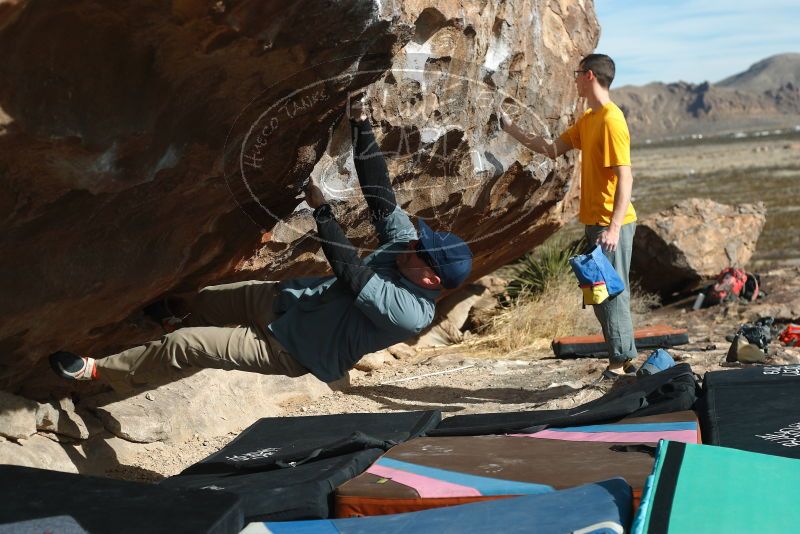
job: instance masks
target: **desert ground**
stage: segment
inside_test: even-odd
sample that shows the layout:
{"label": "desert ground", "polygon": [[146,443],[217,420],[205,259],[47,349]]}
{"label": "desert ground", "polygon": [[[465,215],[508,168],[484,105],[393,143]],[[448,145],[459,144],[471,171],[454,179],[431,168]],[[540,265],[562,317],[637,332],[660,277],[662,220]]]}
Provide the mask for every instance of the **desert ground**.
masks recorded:
{"label": "desert ground", "polygon": [[[606,362],[599,358],[556,359],[550,347],[552,338],[561,335],[581,335],[600,331],[591,309],[581,309],[578,287],[563,286],[543,295],[533,307],[521,307],[518,312],[533,315],[524,319],[535,326],[518,340],[497,340],[498,336],[517,337],[506,331],[469,332],[462,343],[442,347],[408,348],[401,357],[365,361],[329,393],[312,402],[289,401],[281,406],[282,416],[299,416],[343,413],[439,409],[445,416],[472,413],[565,408],[575,406],[603,395],[619,382],[600,378]],[[654,298],[639,294],[635,299],[634,320],[637,327],[660,324],[689,329],[690,343],[669,350],[676,361],[689,363],[700,378],[705,372],[743,365],[724,362],[730,344],[724,337],[734,333],[740,324],[771,315],[780,324],[800,321],[800,267],[790,253],[772,254],[761,246],[770,243],[771,236],[763,235],[753,264],[759,269],[767,296],[754,303],[732,303],[693,311],[691,297],[662,306]],[[636,194],[641,213],[657,210],[690,193],[694,184],[705,184],[699,193],[710,193],[703,179],[724,184],[727,176],[748,173],[781,178],[788,173],[797,173],[800,144],[793,137],[768,140],[762,138],[655,147],[645,146],[634,149],[634,160],[638,162]],[[133,461],[111,467],[108,476],[153,482],[175,474],[219,449],[236,436],[243,428],[218,437],[197,436],[183,444],[159,442],[137,446]],[[776,341],[770,346],[767,362],[777,364],[800,363],[800,348],[785,348]],[[768,212],[765,233],[782,231],[770,218],[786,217],[788,207],[767,193],[767,203],[780,208]],[[741,197],[717,198],[717,202],[742,201]],[[639,364],[645,359],[649,351],[640,352]],[[566,227],[562,232],[568,236],[575,228]]]}

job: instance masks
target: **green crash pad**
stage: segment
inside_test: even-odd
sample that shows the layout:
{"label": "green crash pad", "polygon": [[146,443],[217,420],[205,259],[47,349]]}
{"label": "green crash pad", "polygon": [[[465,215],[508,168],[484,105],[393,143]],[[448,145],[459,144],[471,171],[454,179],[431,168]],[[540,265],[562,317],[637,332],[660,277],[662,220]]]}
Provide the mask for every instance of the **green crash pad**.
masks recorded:
{"label": "green crash pad", "polygon": [[800,507],[797,502],[800,491],[800,460],[768,455],[709,445],[696,445],[662,440],[658,448],[653,472],[648,480],[632,529],[633,534],[672,534],[694,532],[707,534],[718,533],[789,533],[800,532]]}

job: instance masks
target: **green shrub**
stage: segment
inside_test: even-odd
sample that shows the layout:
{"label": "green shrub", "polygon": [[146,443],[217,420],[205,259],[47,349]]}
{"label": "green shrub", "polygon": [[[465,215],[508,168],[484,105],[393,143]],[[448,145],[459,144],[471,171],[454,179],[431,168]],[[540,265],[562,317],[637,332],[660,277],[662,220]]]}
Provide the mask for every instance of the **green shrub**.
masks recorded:
{"label": "green shrub", "polygon": [[541,294],[550,283],[561,281],[568,277],[574,277],[568,262],[569,258],[585,250],[586,246],[585,237],[567,244],[561,239],[557,239],[546,242],[536,249],[528,253],[509,266],[510,280],[507,287],[504,304],[510,304],[523,296],[536,296]]}

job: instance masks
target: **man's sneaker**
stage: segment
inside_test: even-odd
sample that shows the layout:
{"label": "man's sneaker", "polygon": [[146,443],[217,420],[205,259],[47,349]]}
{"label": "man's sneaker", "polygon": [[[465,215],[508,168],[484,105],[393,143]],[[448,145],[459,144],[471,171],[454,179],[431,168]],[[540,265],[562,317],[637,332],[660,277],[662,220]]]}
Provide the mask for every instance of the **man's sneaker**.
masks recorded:
{"label": "man's sneaker", "polygon": [[623,365],[621,369],[619,368],[613,370],[608,367],[605,368],[602,374],[603,378],[611,379],[615,379],[626,376],[635,376],[637,372],[637,368],[635,364],[633,364],[633,360],[626,360]]}
{"label": "man's sneaker", "polygon": [[82,357],[73,353],[64,351],[60,351],[54,353],[49,356],[49,361],[52,368],[56,373],[63,378],[71,380],[93,380],[97,378],[97,369],[95,359],[90,357]]}

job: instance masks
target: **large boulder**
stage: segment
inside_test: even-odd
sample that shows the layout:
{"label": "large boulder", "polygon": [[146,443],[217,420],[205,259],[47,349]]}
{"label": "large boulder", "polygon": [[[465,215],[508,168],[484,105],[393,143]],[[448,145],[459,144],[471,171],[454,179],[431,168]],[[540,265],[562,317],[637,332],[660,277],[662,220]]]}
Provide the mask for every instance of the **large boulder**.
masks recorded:
{"label": "large boulder", "polygon": [[[211,372],[153,392],[153,398],[96,398],[98,385],[60,382],[47,368],[46,355],[61,348],[100,357],[158,337],[161,330],[143,317],[141,307],[165,295],[241,279],[278,279],[329,272],[315,235],[313,221],[298,194],[311,175],[321,180],[349,237],[366,253],[375,243],[361,194],[355,188],[348,126],[342,119],[349,93],[366,90],[380,146],[386,155],[401,205],[415,217],[427,217],[434,229],[448,229],[468,239],[475,253],[473,281],[544,241],[574,212],[576,155],[553,162],[529,152],[499,131],[495,111],[502,104],[524,128],[554,136],[579,114],[572,72],[580,58],[593,49],[600,34],[592,3],[579,0],[450,1],[279,0],[145,0],[112,5],[98,0],[0,1],[0,257],[0,388],[48,403],[76,392],[115,435],[111,442],[154,441],[137,447],[161,447],[195,432],[224,433],[249,419],[280,410],[257,395],[275,396],[276,389],[307,398],[303,381],[253,377],[254,384],[209,392],[220,376]],[[84,436],[90,428],[66,428],[54,403],[41,411],[39,422],[46,437]],[[41,450],[61,446],[40,435]],[[19,437],[37,424],[33,413]],[[19,446],[7,441],[5,452]]]}
{"label": "large boulder", "polygon": [[[246,202],[228,179],[242,135],[237,119],[253,122],[246,112],[254,107],[262,111],[293,88],[320,82],[325,97],[302,101],[305,111],[283,118],[281,131],[259,150],[268,164],[248,174],[250,188],[278,218],[291,214],[298,202],[293,198],[324,149],[329,127],[335,123],[348,92],[368,85],[390,66],[394,49],[405,41],[407,30],[376,2],[351,1],[319,2],[238,1],[143,1],[114,5],[94,0],[69,0],[63,3],[20,2],[0,14],[0,107],[9,119],[0,138],[0,221],[0,300],[4,304],[0,327],[0,387],[14,388],[39,360],[61,347],[101,355],[126,345],[157,337],[157,330],[139,320],[141,306],[168,291],[205,285],[236,273],[236,265],[260,243],[262,229],[247,218],[254,201]],[[289,276],[283,265],[274,264],[273,276]]]}
{"label": "large boulder", "polygon": [[[157,330],[141,318],[141,307],[164,294],[240,278],[280,278],[327,272],[308,212],[299,208],[298,193],[311,172],[320,176],[332,193],[352,184],[349,135],[342,117],[348,93],[366,88],[382,148],[387,152],[401,204],[415,216],[429,217],[434,227],[454,230],[469,240],[476,253],[473,279],[489,272],[544,240],[564,223],[573,189],[575,155],[554,162],[535,156],[498,131],[495,109],[504,103],[523,127],[554,136],[579,114],[571,72],[580,57],[594,49],[599,33],[592,3],[577,0],[492,2],[437,0],[393,2],[353,0],[284,2],[275,0],[136,2],[113,5],[95,0],[70,0],[58,3],[19,1],[0,8],[0,176],[0,219],[0,302],[0,387],[14,390],[48,353],[63,347],[100,356],[156,336]],[[342,193],[335,208],[350,237],[366,250],[374,243],[361,196]]]}
{"label": "large boulder", "polygon": [[708,199],[686,199],[666,210],[639,219],[634,241],[631,266],[632,278],[640,283],[644,290],[665,295],[691,288],[699,282],[713,277],[726,267],[745,267],[755,251],[757,242],[766,220],[766,207],[762,202],[732,206],[718,203]]}

